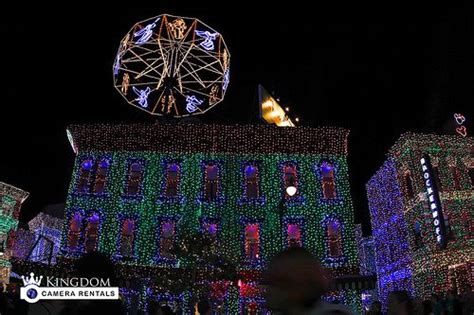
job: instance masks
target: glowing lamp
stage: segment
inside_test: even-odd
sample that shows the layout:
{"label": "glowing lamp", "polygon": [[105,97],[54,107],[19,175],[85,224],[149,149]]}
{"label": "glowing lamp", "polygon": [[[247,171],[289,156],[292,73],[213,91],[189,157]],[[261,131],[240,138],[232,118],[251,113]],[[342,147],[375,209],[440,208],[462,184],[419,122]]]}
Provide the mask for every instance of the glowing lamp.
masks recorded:
{"label": "glowing lamp", "polygon": [[295,195],[297,191],[297,188],[296,187],[291,185],[291,186],[286,187],[286,193],[291,197]]}

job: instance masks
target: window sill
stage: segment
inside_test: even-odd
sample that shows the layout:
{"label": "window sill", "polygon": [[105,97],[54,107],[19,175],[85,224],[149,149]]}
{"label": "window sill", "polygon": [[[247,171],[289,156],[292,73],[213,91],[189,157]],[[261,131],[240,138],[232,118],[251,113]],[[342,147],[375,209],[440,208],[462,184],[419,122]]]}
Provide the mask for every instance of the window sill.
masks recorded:
{"label": "window sill", "polygon": [[251,198],[243,197],[238,200],[238,204],[241,205],[264,205],[266,202],[266,198],[262,196],[262,197],[255,198]]}
{"label": "window sill", "polygon": [[173,197],[161,196],[159,197],[156,202],[158,204],[182,204],[185,202],[185,198],[182,195],[178,195]]}

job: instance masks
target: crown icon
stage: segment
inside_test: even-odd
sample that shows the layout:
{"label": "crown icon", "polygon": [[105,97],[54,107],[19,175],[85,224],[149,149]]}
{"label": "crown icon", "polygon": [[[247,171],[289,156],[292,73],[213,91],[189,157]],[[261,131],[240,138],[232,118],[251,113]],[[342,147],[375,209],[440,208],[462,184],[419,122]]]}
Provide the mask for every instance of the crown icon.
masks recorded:
{"label": "crown icon", "polygon": [[30,272],[30,277],[21,276],[22,280],[23,280],[24,286],[30,285],[34,284],[32,285],[40,286],[41,281],[43,277],[44,276],[36,277],[35,279],[33,271],[31,274]]}

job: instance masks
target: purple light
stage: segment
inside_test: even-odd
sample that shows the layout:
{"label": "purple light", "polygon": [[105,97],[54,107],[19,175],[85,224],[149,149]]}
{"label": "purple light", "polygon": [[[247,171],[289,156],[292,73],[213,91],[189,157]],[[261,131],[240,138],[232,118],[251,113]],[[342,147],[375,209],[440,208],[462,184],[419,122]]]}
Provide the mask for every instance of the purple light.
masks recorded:
{"label": "purple light", "polygon": [[110,164],[111,163],[107,160],[102,160],[100,164],[100,167],[103,168],[108,168]]}
{"label": "purple light", "polygon": [[321,165],[321,169],[324,175],[325,174],[326,174],[332,171],[333,169],[333,167],[329,164],[325,162]]}
{"label": "purple light", "polygon": [[91,170],[92,166],[92,161],[90,160],[85,160],[82,164],[82,168],[86,170]]}
{"label": "purple light", "polygon": [[99,221],[99,217],[97,213],[95,213],[89,217],[89,222],[94,223],[98,223]]}

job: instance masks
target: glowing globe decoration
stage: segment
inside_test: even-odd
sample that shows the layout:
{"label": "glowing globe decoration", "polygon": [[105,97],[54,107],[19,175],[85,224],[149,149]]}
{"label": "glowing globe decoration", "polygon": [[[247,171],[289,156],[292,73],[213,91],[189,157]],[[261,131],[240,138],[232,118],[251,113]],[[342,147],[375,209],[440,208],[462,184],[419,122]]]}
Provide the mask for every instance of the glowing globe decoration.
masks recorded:
{"label": "glowing globe decoration", "polygon": [[153,115],[180,117],[202,114],[222,101],[229,84],[230,68],[230,55],[222,35],[197,19],[163,14],[135,24],[121,41],[113,66],[114,84],[119,93],[132,105]]}

